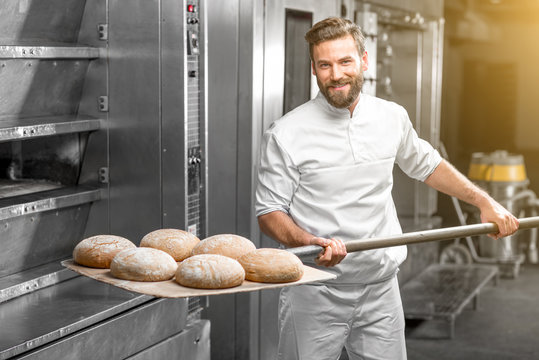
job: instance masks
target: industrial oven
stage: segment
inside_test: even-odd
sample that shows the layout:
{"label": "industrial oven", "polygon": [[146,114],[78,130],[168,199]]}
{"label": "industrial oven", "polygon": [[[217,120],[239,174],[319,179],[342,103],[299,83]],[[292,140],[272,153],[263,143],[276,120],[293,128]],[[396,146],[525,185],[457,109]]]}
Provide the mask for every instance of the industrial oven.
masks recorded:
{"label": "industrial oven", "polygon": [[185,229],[202,238],[207,234],[206,13],[204,0],[91,0],[5,0],[0,5],[0,235],[0,358],[49,359],[71,358],[86,359],[170,359],[181,354],[190,359],[209,359],[209,320],[201,320],[200,314],[207,302],[206,298],[160,299],[128,292],[76,275],[60,265],[60,260],[70,257],[75,244],[85,237],[103,233],[123,236],[138,244],[143,235],[153,230],[168,227]]}

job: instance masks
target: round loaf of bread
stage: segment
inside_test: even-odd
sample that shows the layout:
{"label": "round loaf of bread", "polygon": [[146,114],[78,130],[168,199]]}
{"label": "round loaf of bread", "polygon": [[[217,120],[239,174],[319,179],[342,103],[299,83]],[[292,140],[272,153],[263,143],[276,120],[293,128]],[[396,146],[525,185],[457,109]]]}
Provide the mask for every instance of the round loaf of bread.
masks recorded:
{"label": "round loaf of bread", "polygon": [[256,249],[255,245],[248,239],[234,234],[219,234],[204,239],[193,248],[192,255],[207,254],[216,254],[226,256],[235,259],[237,259],[243,255]]}
{"label": "round loaf of bread", "polygon": [[245,277],[245,271],[238,261],[225,256],[214,254],[203,254],[199,255],[195,255],[187,259],[180,263],[176,272],[176,282],[184,286],[196,288],[213,289],[228,288],[241,285]]}
{"label": "round loaf of bread", "polygon": [[182,230],[174,229],[159,229],[151,232],[144,236],[141,241],[140,246],[154,248],[164,251],[173,257],[177,262],[181,261],[190,256],[192,250],[200,241],[200,239],[191,233]]}
{"label": "round loaf of bread", "polygon": [[281,283],[297,281],[301,279],[303,275],[303,265],[300,259],[295,255],[285,250],[272,248],[262,248],[253,251],[242,256],[238,260],[245,270],[247,280],[258,282],[271,283]]}
{"label": "round loaf of bread", "polygon": [[138,281],[162,281],[171,279],[174,275],[177,269],[177,263],[170,255],[163,251],[151,248],[136,248],[125,250],[117,254],[112,261],[110,267],[111,275],[120,279]]}
{"label": "round loaf of bread", "polygon": [[74,249],[73,254],[73,258],[75,262],[81,265],[97,268],[109,268],[112,260],[120,251],[136,247],[137,246],[127,239],[119,236],[109,235],[96,235],[82,240]]}

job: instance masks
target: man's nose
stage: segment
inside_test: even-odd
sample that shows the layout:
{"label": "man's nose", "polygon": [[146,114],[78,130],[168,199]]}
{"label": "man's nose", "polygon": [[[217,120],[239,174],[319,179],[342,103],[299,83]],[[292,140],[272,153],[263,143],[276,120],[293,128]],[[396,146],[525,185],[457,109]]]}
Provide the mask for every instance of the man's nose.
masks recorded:
{"label": "man's nose", "polygon": [[339,65],[338,64],[331,66],[331,80],[337,80],[342,79],[343,75],[343,73]]}
{"label": "man's nose", "polygon": [[338,80],[342,78],[343,77],[343,73],[338,64],[336,64],[332,66],[331,71],[331,80]]}

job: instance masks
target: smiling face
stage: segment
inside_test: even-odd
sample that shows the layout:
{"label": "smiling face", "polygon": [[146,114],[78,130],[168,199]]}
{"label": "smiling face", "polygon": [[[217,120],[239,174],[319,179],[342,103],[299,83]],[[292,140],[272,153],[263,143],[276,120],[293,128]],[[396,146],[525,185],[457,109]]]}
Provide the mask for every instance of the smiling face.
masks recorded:
{"label": "smiling face", "polygon": [[363,73],[367,68],[368,64],[366,51],[361,57],[359,54],[357,45],[352,36],[349,35],[345,37],[321,42],[313,46],[313,60],[312,65],[313,73],[316,77],[319,88],[330,104],[338,108],[349,108],[351,113],[359,99],[359,94],[363,84]]}

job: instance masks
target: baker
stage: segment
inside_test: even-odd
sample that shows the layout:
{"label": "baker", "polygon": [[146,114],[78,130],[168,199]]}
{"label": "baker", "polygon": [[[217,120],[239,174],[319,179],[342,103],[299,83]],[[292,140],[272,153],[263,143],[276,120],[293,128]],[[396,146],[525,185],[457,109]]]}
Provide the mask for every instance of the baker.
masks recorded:
{"label": "baker", "polygon": [[313,244],[325,247],[314,262],[338,276],[335,280],[286,288],[280,292],[278,359],[338,359],[344,345],[351,359],[405,359],[404,318],[396,274],[407,253],[405,245],[346,254],[345,243],[349,240],[399,234],[401,230],[391,192],[393,183],[392,172],[395,163],[409,176],[477,207],[483,222],[495,222],[500,233],[490,235],[495,238],[507,236],[518,230],[518,220],[483,191],[475,186],[441,157],[431,145],[418,137],[404,108],[396,104],[361,93],[364,72],[369,66],[363,36],[357,25],[345,19],[329,18],[314,25],[305,36],[309,46],[313,73],[316,77],[320,92],[316,97],[276,120],[264,134],[256,195],[256,211],[261,230],[288,248]]}

